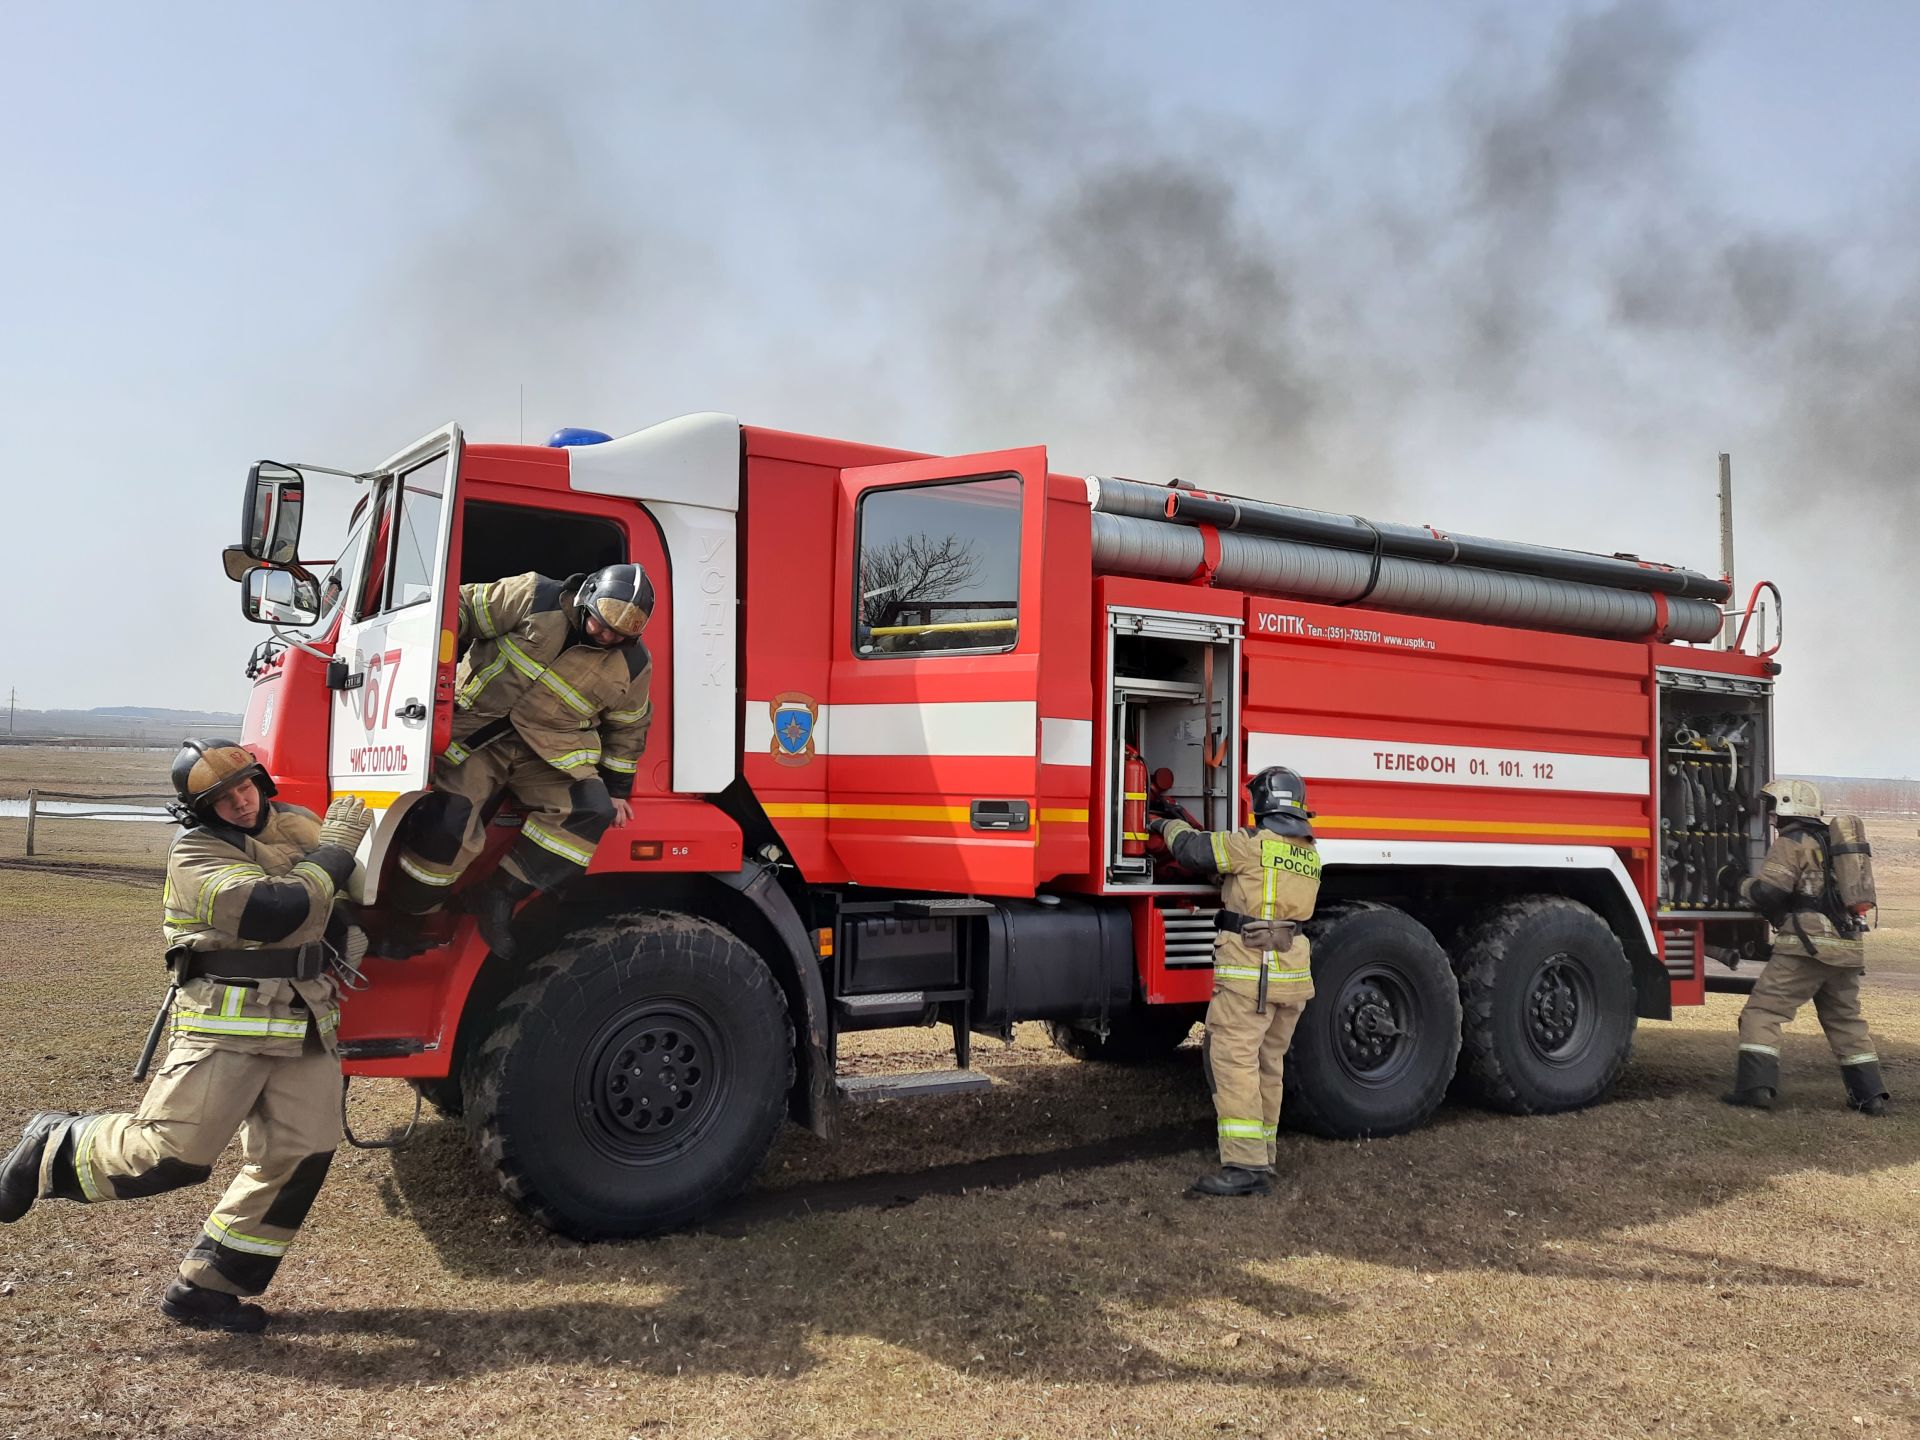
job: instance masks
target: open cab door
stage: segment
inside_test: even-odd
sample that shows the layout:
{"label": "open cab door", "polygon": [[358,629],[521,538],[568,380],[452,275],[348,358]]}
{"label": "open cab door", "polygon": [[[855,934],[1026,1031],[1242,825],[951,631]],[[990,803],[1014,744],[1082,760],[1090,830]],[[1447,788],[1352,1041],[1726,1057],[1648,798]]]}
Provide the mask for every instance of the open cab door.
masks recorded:
{"label": "open cab door", "polygon": [[1048,482],[1045,449],[1022,449],[842,470],[836,546],[836,630],[827,703],[818,716],[776,715],[776,724],[807,728],[813,751],[825,757],[828,841],[856,884],[956,893],[1031,895],[1038,875],[1043,544]]}
{"label": "open cab door", "polygon": [[462,440],[458,426],[449,425],[397,453],[375,471],[361,543],[367,546],[343,614],[330,676],[329,779],[333,796],[356,795],[378,812],[366,860],[364,901],[376,899],[380,870],[400,818],[427,790],[434,760],[450,739],[454,669],[457,658],[457,588],[451,582],[449,564]]}

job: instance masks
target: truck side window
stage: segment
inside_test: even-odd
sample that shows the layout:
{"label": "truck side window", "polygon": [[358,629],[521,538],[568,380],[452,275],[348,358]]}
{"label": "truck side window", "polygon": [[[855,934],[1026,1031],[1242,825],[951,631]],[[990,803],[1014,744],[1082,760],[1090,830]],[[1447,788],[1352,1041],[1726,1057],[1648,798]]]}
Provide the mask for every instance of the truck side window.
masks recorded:
{"label": "truck side window", "polygon": [[394,478],[381,482],[371,528],[372,538],[367,567],[356,610],[356,619],[408,607],[430,598],[435,585],[434,569],[448,458],[442,453]]}
{"label": "truck side window", "polygon": [[434,561],[436,557],[448,457],[440,455],[400,475],[398,487],[398,520],[395,526],[385,610],[397,610],[428,600],[435,587]]}
{"label": "truck side window", "polygon": [[863,658],[935,653],[986,654],[1010,650],[1017,644],[1021,482],[1017,474],[870,490],[860,498],[857,515],[853,646]]}

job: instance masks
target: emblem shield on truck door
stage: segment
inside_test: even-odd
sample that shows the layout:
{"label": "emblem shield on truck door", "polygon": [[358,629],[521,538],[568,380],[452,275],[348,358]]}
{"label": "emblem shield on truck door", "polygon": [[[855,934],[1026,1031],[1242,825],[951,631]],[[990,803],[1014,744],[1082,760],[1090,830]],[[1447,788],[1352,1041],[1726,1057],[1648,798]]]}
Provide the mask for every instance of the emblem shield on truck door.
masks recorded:
{"label": "emblem shield on truck door", "polygon": [[807,765],[815,755],[815,728],[819,704],[802,692],[784,692],[775,696],[768,702],[773,731],[770,753],[777,763],[790,766]]}

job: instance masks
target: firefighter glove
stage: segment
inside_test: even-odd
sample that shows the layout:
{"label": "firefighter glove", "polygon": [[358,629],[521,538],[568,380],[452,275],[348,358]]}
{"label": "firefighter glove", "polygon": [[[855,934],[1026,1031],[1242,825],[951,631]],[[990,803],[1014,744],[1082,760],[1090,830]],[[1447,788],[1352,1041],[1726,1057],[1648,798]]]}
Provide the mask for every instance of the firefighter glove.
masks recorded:
{"label": "firefighter glove", "polygon": [[1746,877],[1744,869],[1736,864],[1729,863],[1721,867],[1716,877],[1718,888],[1723,897],[1736,902],[1740,899],[1741,884]]}
{"label": "firefighter glove", "polygon": [[340,846],[350,854],[356,851],[372,822],[371,812],[362,800],[349,796],[342,796],[332,801],[327,810],[320,829],[320,844]]}
{"label": "firefighter glove", "polygon": [[1149,815],[1147,822],[1148,831],[1151,835],[1159,836],[1168,824],[1171,817],[1165,814],[1155,813]]}

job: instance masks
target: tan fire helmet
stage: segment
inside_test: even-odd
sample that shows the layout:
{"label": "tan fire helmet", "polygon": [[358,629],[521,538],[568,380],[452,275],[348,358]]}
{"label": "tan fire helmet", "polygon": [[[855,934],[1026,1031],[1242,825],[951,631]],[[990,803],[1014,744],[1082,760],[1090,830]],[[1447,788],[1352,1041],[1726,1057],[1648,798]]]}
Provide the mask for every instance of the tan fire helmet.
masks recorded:
{"label": "tan fire helmet", "polygon": [[1762,793],[1772,800],[1776,815],[1782,818],[1820,819],[1822,811],[1821,797],[1817,786],[1812,782],[1800,779],[1775,779],[1762,787]]}
{"label": "tan fire helmet", "polygon": [[182,807],[203,819],[211,815],[211,804],[219,796],[250,777],[257,782],[264,797],[272,797],[277,790],[266,769],[250,751],[233,742],[186,739],[172,764],[171,779]]}
{"label": "tan fire helmet", "polygon": [[587,578],[578,590],[577,603],[583,613],[589,613],[628,640],[637,638],[647,623],[654,605],[654,589],[643,568],[632,562],[606,566]]}

